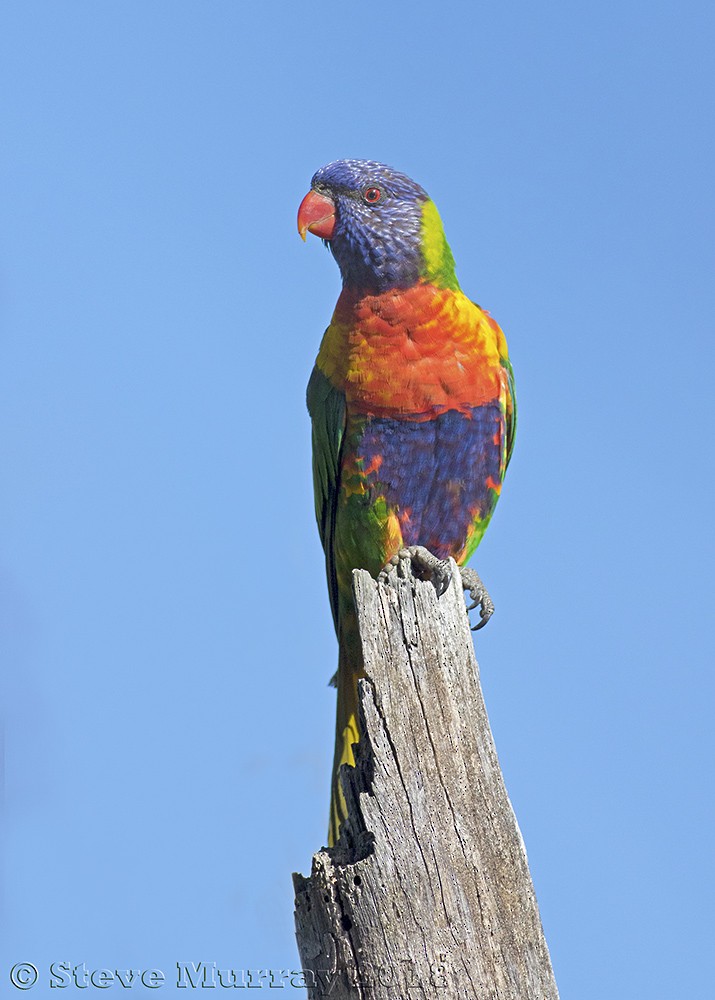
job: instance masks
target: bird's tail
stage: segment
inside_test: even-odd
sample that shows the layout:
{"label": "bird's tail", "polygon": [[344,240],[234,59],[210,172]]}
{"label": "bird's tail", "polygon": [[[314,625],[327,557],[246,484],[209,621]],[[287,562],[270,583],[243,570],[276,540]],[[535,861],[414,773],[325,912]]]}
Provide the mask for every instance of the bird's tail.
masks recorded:
{"label": "bird's tail", "polygon": [[332,778],[328,841],[329,846],[333,846],[337,843],[341,825],[347,816],[347,808],[345,798],[339,780],[339,769],[344,763],[354,767],[354,759],[353,745],[358,743],[360,737],[358,723],[358,680],[363,675],[362,660],[359,650],[359,637],[343,633],[341,637],[337,682],[338,690],[335,751]]}

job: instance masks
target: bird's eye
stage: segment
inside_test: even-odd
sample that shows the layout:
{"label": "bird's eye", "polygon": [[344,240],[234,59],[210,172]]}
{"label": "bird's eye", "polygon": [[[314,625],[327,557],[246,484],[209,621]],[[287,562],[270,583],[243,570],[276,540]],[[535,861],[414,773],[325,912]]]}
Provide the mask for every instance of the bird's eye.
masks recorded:
{"label": "bird's eye", "polygon": [[369,187],[364,191],[363,196],[364,200],[369,204],[375,204],[380,201],[382,195],[380,189],[376,187]]}

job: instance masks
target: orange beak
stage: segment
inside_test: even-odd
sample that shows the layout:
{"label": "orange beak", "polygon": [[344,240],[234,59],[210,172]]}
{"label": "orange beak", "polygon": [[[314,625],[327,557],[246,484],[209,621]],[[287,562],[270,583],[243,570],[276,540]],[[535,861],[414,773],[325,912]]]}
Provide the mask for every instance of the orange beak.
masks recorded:
{"label": "orange beak", "polygon": [[328,240],[332,237],[335,225],[335,204],[330,198],[315,191],[311,190],[301,202],[298,213],[298,230],[301,237],[305,242],[307,230],[323,239]]}

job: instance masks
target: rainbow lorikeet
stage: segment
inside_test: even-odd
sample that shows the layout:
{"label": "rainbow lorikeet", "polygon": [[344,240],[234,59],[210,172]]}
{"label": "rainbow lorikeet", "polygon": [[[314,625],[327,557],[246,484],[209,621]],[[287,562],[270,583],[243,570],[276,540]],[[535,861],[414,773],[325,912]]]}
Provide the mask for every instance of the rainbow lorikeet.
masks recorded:
{"label": "rainbow lorikeet", "polygon": [[[462,567],[477,547],[494,510],[513,447],[516,415],[513,374],[503,333],[495,321],[461,291],[438,211],[426,192],[406,175],[372,160],[337,160],[318,170],[298,212],[298,228],[303,239],[308,231],[325,240],[339,265],[344,285],[321,345],[308,388],[308,407],[312,419],[313,469],[317,520],[325,553],[331,607],[339,643],[337,727],[329,842],[336,843],[346,804],[337,777],[341,763],[354,764],[353,745],[358,742],[357,682],[362,672],[361,651],[351,587],[352,570],[363,567],[374,576],[410,565],[444,583],[450,556]],[[475,571],[461,569],[463,586],[469,590],[484,624],[494,607]]]}

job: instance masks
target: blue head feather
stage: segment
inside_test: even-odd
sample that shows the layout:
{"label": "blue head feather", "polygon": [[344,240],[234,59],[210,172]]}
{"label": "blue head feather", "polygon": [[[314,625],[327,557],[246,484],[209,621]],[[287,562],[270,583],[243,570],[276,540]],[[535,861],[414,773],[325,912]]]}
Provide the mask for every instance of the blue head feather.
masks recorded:
{"label": "blue head feather", "polygon": [[[336,222],[329,246],[338,264],[346,286],[376,292],[395,287],[408,287],[417,281],[424,267],[421,246],[422,208],[429,199],[425,190],[404,174],[376,161],[347,159],[332,162],[318,170],[312,180],[311,188],[332,198],[336,206]],[[379,201],[372,205],[365,198],[365,191],[376,187],[380,193]]]}

